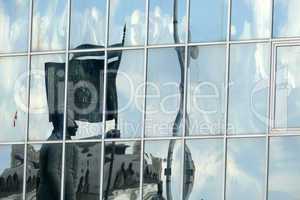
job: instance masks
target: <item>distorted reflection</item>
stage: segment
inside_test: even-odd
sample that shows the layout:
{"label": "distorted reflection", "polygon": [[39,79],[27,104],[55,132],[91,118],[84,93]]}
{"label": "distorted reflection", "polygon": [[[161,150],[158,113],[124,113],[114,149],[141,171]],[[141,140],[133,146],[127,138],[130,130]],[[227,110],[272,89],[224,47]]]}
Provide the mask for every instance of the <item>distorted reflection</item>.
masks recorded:
{"label": "distorted reflection", "polygon": [[[179,200],[183,198],[181,198],[182,164],[182,145],[181,141],[171,140],[165,140],[161,141],[146,141],[145,144],[144,160],[143,185],[143,199],[148,200],[158,199],[161,200],[165,199],[168,200]],[[194,170],[192,166],[194,165],[192,159],[187,159],[191,167],[188,174],[188,180],[193,180]],[[193,182],[186,181],[187,184],[183,195],[187,197],[189,196],[189,192],[193,186]],[[186,153],[190,154],[189,152]],[[191,158],[190,156],[187,157]]]}
{"label": "distorted reflection", "polygon": [[247,200],[263,200],[265,196],[265,191],[266,153],[265,155],[266,147],[266,143],[264,138],[250,138],[246,139],[232,139],[228,141],[227,169],[226,186],[226,199],[234,200],[238,200],[242,199]]}
{"label": "distorted reflection", "polygon": [[36,51],[41,50],[60,50],[65,48],[66,42],[67,20],[67,0],[33,0],[33,11],[32,34],[32,50]]}
{"label": "distorted reflection", "polygon": [[300,160],[299,156],[300,148],[300,137],[289,137],[285,138],[272,138],[270,139],[269,178],[269,185],[268,192],[269,190],[268,200],[279,200],[283,199],[288,200],[297,200],[300,195],[300,181],[299,183],[300,177]]}
{"label": "distorted reflection", "polygon": [[190,0],[190,36],[189,41],[194,42],[202,42],[217,41],[221,41],[226,40],[227,28],[227,14],[228,0],[212,0],[208,1],[204,0]]}
{"label": "distorted reflection", "polygon": [[260,38],[271,38],[271,27],[272,19],[271,21],[272,7],[272,1],[268,0],[260,1],[262,0],[250,0],[252,1],[244,0],[232,0],[232,5],[231,28],[231,38],[235,40],[257,39]]}
{"label": "distorted reflection", "polygon": [[61,178],[61,171],[62,161],[61,163],[62,155],[62,144],[37,144],[33,145],[29,144],[27,147],[27,157],[26,180],[26,199],[35,200],[60,200]]}
{"label": "distorted reflection", "polygon": [[125,24],[128,31],[125,41],[124,46],[133,46],[140,45],[144,44],[145,40],[145,31],[146,33],[145,26],[145,1],[137,0],[123,0],[121,1],[115,0],[110,1],[109,32],[109,45],[122,42],[123,26],[124,28]]}
{"label": "distorted reflection", "polygon": [[87,44],[104,45],[105,43],[105,36],[106,28],[105,30],[106,18],[106,0],[72,0],[71,6],[71,22],[70,43],[70,47],[75,48],[79,45],[83,44]]}
{"label": "distorted reflection", "polygon": [[[127,138],[140,137],[142,132],[142,122],[143,104],[143,100],[142,96],[144,87],[144,50],[129,50],[125,51],[122,51],[122,58],[120,62],[119,67],[116,72],[114,69],[109,68],[108,73],[108,78],[114,75],[116,76],[114,81],[107,80],[107,87],[110,88],[115,87],[117,95],[117,120],[110,120],[106,122],[106,132],[112,131],[116,128],[120,133],[120,138]],[[113,51],[108,53],[110,57],[117,52]],[[112,60],[110,58],[108,61],[109,67]],[[107,99],[111,101],[113,99]]]}
{"label": "distorted reflection", "polygon": [[[30,94],[29,135],[29,140],[61,140],[63,137],[62,133],[63,121],[64,99],[64,86],[65,78],[64,71],[65,65],[64,63],[65,55],[61,54],[55,54],[49,55],[33,56],[31,62],[30,90]],[[58,68],[54,67],[58,65],[60,66]]]}
{"label": "distorted reflection", "polygon": [[146,137],[178,136],[182,134],[183,101],[184,75],[184,48],[176,48],[150,49],[148,53],[147,70],[148,70],[147,78],[146,105]]}
{"label": "distorted reflection", "polygon": [[140,173],[140,167],[141,145],[140,141],[134,141],[132,142],[107,142],[105,145],[105,149],[103,175],[103,199],[107,200],[110,199],[128,199],[132,200],[139,199]]}
{"label": "distorted reflection", "polygon": [[30,0],[12,0],[8,1],[2,0],[0,2],[0,25],[1,29],[0,34],[0,52],[19,52],[27,50],[29,15],[29,8]]}
{"label": "distorted reflection", "polygon": [[222,199],[223,183],[223,168],[224,164],[223,153],[223,144],[222,140],[212,140],[186,140],[184,167],[185,176],[184,181],[184,187],[186,188],[188,184],[192,185],[191,190],[186,190],[185,194],[190,193],[183,199],[188,200],[199,200]]}
{"label": "distorted reflection", "polygon": [[20,145],[14,144],[12,145],[0,145],[0,199],[3,200],[11,200],[9,199],[17,200],[22,200],[23,183],[24,161],[24,145]]}
{"label": "distorted reflection", "polygon": [[268,44],[260,43],[262,44],[246,44],[232,45],[231,48],[230,58],[229,99],[228,122],[228,129],[230,134],[245,134],[264,133],[267,131],[268,115],[268,97],[269,83],[270,61],[270,52]]}
{"label": "distorted reflection", "polygon": [[276,80],[275,119],[275,124],[276,128],[299,128],[300,126],[299,120],[300,116],[300,107],[299,103],[300,93],[300,83],[299,79],[300,73],[299,67],[300,61],[299,54],[300,56],[300,46],[291,46],[287,47],[277,47],[276,66]]}
{"label": "distorted reflection", "polygon": [[66,151],[65,160],[66,158],[65,167],[65,198],[71,200],[75,199],[80,200],[99,200],[100,182],[101,156],[101,143],[68,143],[66,146]]}
{"label": "distorted reflection", "polygon": [[188,77],[189,82],[188,93],[188,111],[190,130],[189,129],[190,135],[209,134],[223,134],[225,126],[224,124],[225,112],[225,96],[226,64],[226,46],[204,46],[202,47],[190,47]]}
{"label": "distorted reflection", "polygon": [[183,43],[185,42],[187,21],[186,6],[186,0],[181,0],[177,1],[171,0],[150,0],[149,3],[149,33],[148,44],[164,44]]}
{"label": "distorted reflection", "polygon": [[1,111],[0,120],[1,128],[0,137],[0,141],[20,141],[24,140],[26,132],[27,116],[27,89],[28,91],[27,82],[28,77],[27,66],[27,57],[0,57],[0,89],[1,93],[0,104],[0,113]]}

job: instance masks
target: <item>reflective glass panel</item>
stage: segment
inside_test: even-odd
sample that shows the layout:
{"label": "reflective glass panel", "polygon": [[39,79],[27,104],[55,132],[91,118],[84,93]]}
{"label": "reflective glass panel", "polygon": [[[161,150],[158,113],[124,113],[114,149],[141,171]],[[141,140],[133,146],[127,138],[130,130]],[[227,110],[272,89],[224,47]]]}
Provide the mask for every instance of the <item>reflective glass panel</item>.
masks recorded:
{"label": "reflective glass panel", "polygon": [[231,45],[230,61],[229,96],[228,125],[229,134],[241,134],[264,133],[267,131],[268,115],[268,98],[270,62],[270,50],[268,44],[241,44],[239,45]]}
{"label": "reflective glass panel", "polygon": [[107,200],[110,199],[126,199],[135,200],[139,199],[140,173],[140,169],[141,143],[138,141],[134,141],[132,142],[107,142],[105,145],[105,161],[103,170],[103,199]]}
{"label": "reflective glass panel", "polygon": [[300,21],[300,15],[299,11],[300,7],[300,2],[297,0],[274,0],[273,23],[273,36],[276,37],[293,37],[300,36],[300,29],[299,25]]}
{"label": "reflective glass panel", "polygon": [[146,136],[150,137],[177,136],[182,134],[182,120],[180,111],[183,107],[183,89],[180,92],[180,86],[181,82],[183,88],[184,78],[184,48],[164,48],[160,49],[150,49],[148,53],[147,70],[147,81],[146,104],[146,132]]}
{"label": "reflective glass panel", "polygon": [[89,44],[92,45],[99,45],[104,46],[105,42],[106,22],[106,0],[72,0],[71,7],[72,5],[71,12],[71,22],[70,45],[71,48],[87,48],[79,45]]}
{"label": "reflective glass panel", "polygon": [[60,199],[61,183],[62,149],[62,144],[36,144],[32,145],[30,143],[27,147],[27,151],[26,186],[26,200],[38,200],[42,199],[49,200],[56,200]]}
{"label": "reflective glass panel", "polygon": [[27,103],[28,99],[27,94],[28,86],[27,57],[0,57],[0,89],[1,93],[0,104],[0,122],[1,128],[0,137],[0,141],[8,142],[9,141],[20,141],[24,140],[26,134],[27,114]]}
{"label": "reflective glass panel", "polygon": [[227,168],[226,199],[234,200],[238,200],[242,199],[247,200],[263,200],[265,195],[265,189],[266,155],[265,151],[266,147],[266,143],[264,138],[255,138],[251,139],[231,139],[228,141],[227,156]]}
{"label": "reflective glass panel", "polygon": [[204,140],[195,139],[193,140],[186,140],[184,164],[185,167],[184,172],[184,190],[185,200],[214,199],[222,199],[223,183],[224,178],[223,173],[224,162],[223,155],[223,141],[214,139]]}
{"label": "reflective glass panel", "polygon": [[3,200],[11,200],[9,199],[18,200],[22,200],[23,183],[24,163],[24,145],[20,145],[15,144],[11,145],[0,145],[0,199]]}
{"label": "reflective glass panel", "polygon": [[65,167],[65,190],[64,188],[65,195],[65,199],[87,200],[99,200],[100,182],[101,156],[101,143],[94,143],[86,142],[84,143],[70,143],[66,144],[66,151],[65,160],[66,158]]}
{"label": "reflective glass panel", "polygon": [[[162,44],[185,43],[185,37],[186,31],[185,31],[187,24],[186,4],[186,0],[176,0],[178,1],[170,0],[149,0],[149,27],[148,44]],[[178,9],[174,9],[174,4],[175,6]]]}
{"label": "reflective glass panel", "polygon": [[279,200],[283,199],[288,200],[297,200],[300,195],[300,189],[299,191],[300,184],[299,179],[300,181],[300,160],[299,156],[300,148],[300,137],[274,138],[276,137],[270,139],[270,147],[269,170],[269,186],[268,190],[269,194],[269,200]]}
{"label": "reflective glass panel", "polygon": [[0,0],[0,52],[18,52],[27,50],[28,38],[29,4],[29,0],[22,0],[24,1],[16,0]]}
{"label": "reflective glass panel", "polygon": [[64,102],[65,64],[65,54],[54,54],[52,55],[47,55],[33,56],[31,60],[30,92],[29,121],[29,140],[61,140],[63,137],[63,118]]}
{"label": "reflective glass panel", "polygon": [[[147,1],[141,0],[111,0],[110,3],[110,9],[109,32],[109,45],[117,44],[122,42],[122,38],[125,37],[124,45],[129,46],[143,45],[145,41],[145,2]],[[125,25],[127,30],[123,33]]]}
{"label": "reflective glass panel", "polygon": [[231,39],[236,40],[258,39],[261,38],[269,38],[271,35],[271,27],[272,19],[271,21],[272,7],[272,0],[232,0],[232,4],[231,29]]}
{"label": "reflective glass panel", "polygon": [[189,40],[192,42],[202,42],[226,40],[227,30],[227,14],[228,0],[209,0],[211,1],[203,0],[190,0],[190,36]]}
{"label": "reflective glass panel", "polygon": [[182,156],[182,145],[181,141],[171,140],[164,140],[160,141],[145,141],[144,159],[143,186],[143,199],[167,199],[180,200],[182,175],[182,165],[181,163],[183,159]]}
{"label": "reflective glass panel", "polygon": [[[108,134],[115,132],[118,134],[114,137],[127,138],[140,137],[142,132],[143,99],[144,83],[144,50],[128,50],[126,51],[113,51],[108,53],[108,61],[107,96],[108,109],[112,103],[116,101],[116,108],[107,110],[113,115],[106,120],[106,137],[112,137]],[[113,60],[117,58],[122,60],[118,61]]]}
{"label": "reflective glass panel", "polygon": [[188,78],[189,82],[188,91],[188,105],[189,129],[190,135],[209,134],[220,134],[224,133],[225,103],[225,93],[226,71],[226,46],[196,46],[189,48],[189,59]]}
{"label": "reflective glass panel", "polygon": [[67,20],[68,11],[67,10],[67,0],[33,0],[33,11],[32,34],[32,50],[36,51],[45,50],[58,50],[65,49],[66,42]]}
{"label": "reflective glass panel", "polygon": [[299,120],[300,116],[300,107],[299,103],[300,93],[300,79],[299,81],[300,71],[299,67],[300,61],[299,57],[300,53],[300,46],[289,46],[285,47],[277,47],[276,68],[276,76],[275,115],[275,128],[299,128],[300,126]]}

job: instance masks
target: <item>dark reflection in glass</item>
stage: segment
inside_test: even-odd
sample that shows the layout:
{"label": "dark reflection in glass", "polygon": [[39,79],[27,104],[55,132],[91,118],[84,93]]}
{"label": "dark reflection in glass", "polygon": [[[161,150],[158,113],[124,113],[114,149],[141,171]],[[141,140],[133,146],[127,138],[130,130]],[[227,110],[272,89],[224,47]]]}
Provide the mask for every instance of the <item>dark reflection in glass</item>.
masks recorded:
{"label": "dark reflection in glass", "polygon": [[1,29],[0,34],[0,52],[19,52],[27,50],[28,33],[29,5],[30,0],[11,0],[7,1],[3,0],[0,3],[0,25]]}
{"label": "dark reflection in glass", "polygon": [[[63,121],[64,99],[64,90],[65,74],[64,76],[65,65],[64,61],[66,56],[63,54],[55,54],[49,55],[33,56],[31,62],[30,91],[29,128],[29,140],[61,140],[63,137]],[[70,125],[72,123],[71,118],[70,120]]]}
{"label": "dark reflection in glass", "polygon": [[185,43],[185,37],[186,31],[185,31],[187,24],[186,4],[186,0],[176,0],[178,1],[170,0],[149,0],[149,33],[148,44],[162,44]]}
{"label": "dark reflection in glass", "polygon": [[27,147],[27,156],[26,179],[26,199],[31,200],[59,200],[60,198],[61,181],[62,151],[62,144],[37,144],[33,145],[29,144]]}
{"label": "dark reflection in glass", "polygon": [[66,45],[67,18],[68,13],[67,6],[67,0],[55,0],[57,1],[49,0],[33,0],[33,11],[32,34],[32,50],[36,51],[45,50],[58,50],[65,49]]}
{"label": "dark reflection in glass", "polygon": [[219,139],[199,140],[186,140],[185,152],[184,165],[185,166],[184,173],[184,188],[185,200],[197,200],[201,199],[205,200],[214,199],[222,199],[223,183],[223,169],[224,165],[223,152],[223,141]]}
{"label": "dark reflection in glass", "polygon": [[182,134],[183,109],[184,67],[184,48],[178,48],[149,49],[148,55],[147,68],[148,71],[146,101],[146,137],[178,136]]}
{"label": "dark reflection in glass", "polygon": [[110,8],[109,31],[109,44],[118,43],[122,41],[123,28],[126,26],[128,33],[125,40],[125,46],[135,46],[144,44],[145,30],[145,2],[147,1],[141,0],[126,0],[118,1],[114,0],[110,2]]}
{"label": "dark reflection in glass", "polygon": [[266,143],[264,138],[248,138],[246,139],[232,139],[228,141],[227,168],[226,199],[234,200],[238,200],[242,199],[247,200],[263,200],[265,195],[265,191],[266,153],[265,154],[266,147]]}
{"label": "dark reflection in glass", "polygon": [[21,200],[22,198],[23,184],[24,162],[24,145],[20,145],[15,144],[11,145],[0,145],[0,200],[11,200],[9,199],[17,200]]}
{"label": "dark reflection in glass", "polygon": [[70,45],[71,48],[75,48],[82,44],[105,45],[106,17],[106,0],[72,0],[71,7],[72,5],[71,12],[71,22]]}
{"label": "dark reflection in glass", "polygon": [[210,134],[220,134],[224,133],[225,105],[225,96],[226,66],[226,46],[198,46],[189,48],[189,59],[188,78],[189,82],[188,97],[188,113],[190,125],[189,130],[189,135]]}
{"label": "dark reflection in glass", "polygon": [[27,94],[28,86],[27,82],[28,77],[27,66],[27,57],[0,57],[0,89],[1,93],[0,104],[0,123],[1,127],[0,136],[0,141],[20,141],[24,140],[26,132],[27,116],[27,103],[28,99]]}
{"label": "dark reflection in glass", "polygon": [[275,137],[270,139],[270,147],[269,170],[269,186],[268,190],[269,194],[268,199],[271,200],[295,200],[299,199],[300,193],[300,181],[300,159],[299,155],[300,149],[300,137],[295,137],[275,138]]}
{"label": "dark reflection in glass", "polygon": [[211,1],[203,0],[190,0],[190,36],[189,40],[192,42],[202,42],[226,40],[227,28],[227,14],[228,0],[209,0]]}
{"label": "dark reflection in glass", "polygon": [[[142,93],[143,95],[144,81],[144,50],[129,50],[127,51],[120,52],[122,57],[118,68],[114,68],[113,65],[114,62],[113,57],[108,60],[108,64],[109,68],[108,70],[107,89],[108,94],[107,100],[111,102],[107,102],[108,106],[112,101],[117,101],[116,119],[106,121],[106,127],[107,137],[110,137],[109,133],[114,131],[119,133],[118,136],[122,138],[127,138],[140,137],[142,132],[142,124],[143,102]],[[115,88],[117,97],[115,99],[109,98],[110,93],[112,93],[110,88]],[[113,52],[108,52],[109,57],[119,52],[115,51],[111,51]]]}
{"label": "dark reflection in glass", "polygon": [[66,151],[65,160],[66,158],[65,167],[65,199],[90,200],[99,200],[100,182],[101,154],[101,143],[67,143],[66,146]]}
{"label": "dark reflection in glass", "polygon": [[[146,141],[145,144],[144,156],[143,189],[143,199],[155,199],[178,200],[182,199],[180,196],[181,192],[182,170],[182,145],[181,141],[171,140],[162,140],[160,141]],[[189,196],[186,192],[190,189],[186,189],[184,195]],[[192,160],[189,160],[191,163],[192,165]],[[191,188],[193,183],[190,184]]]}
{"label": "dark reflection in glass", "polygon": [[103,199],[107,200],[110,199],[127,199],[134,200],[139,199],[140,173],[140,163],[141,145],[140,141],[134,141],[132,142],[107,142],[105,145],[105,149],[103,175]]}

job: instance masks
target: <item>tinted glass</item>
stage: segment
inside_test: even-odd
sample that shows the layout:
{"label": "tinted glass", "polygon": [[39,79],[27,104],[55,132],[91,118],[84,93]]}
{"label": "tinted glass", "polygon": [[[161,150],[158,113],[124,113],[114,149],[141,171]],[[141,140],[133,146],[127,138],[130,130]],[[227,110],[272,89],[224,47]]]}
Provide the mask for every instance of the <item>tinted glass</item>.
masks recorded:
{"label": "tinted glass", "polygon": [[222,199],[223,183],[224,178],[223,173],[224,162],[223,157],[223,144],[222,140],[217,140],[186,140],[185,153],[184,164],[185,168],[184,170],[185,174],[184,183],[184,190],[185,200],[213,199]]}
{"label": "tinted glass", "polygon": [[265,44],[243,44],[239,45],[231,45],[230,62],[229,98],[228,124],[229,134],[241,134],[264,133],[267,131],[268,114],[268,98],[270,62],[270,52],[269,45]]}
{"label": "tinted glass", "polygon": [[[152,137],[155,136],[177,136],[182,134],[182,131],[180,127],[182,124],[182,120],[180,117],[180,109],[183,105],[181,99],[183,96],[183,90],[180,91],[180,84],[184,82],[184,48],[165,48],[161,49],[150,49],[148,53],[147,70],[148,70],[147,75],[146,110],[146,136]],[[174,119],[178,118],[178,120]]]}
{"label": "tinted glass", "polygon": [[226,40],[227,30],[227,14],[228,0],[213,0],[209,1],[203,0],[190,0],[190,36],[189,40],[192,42],[202,42],[215,41]]}
{"label": "tinted glass", "polygon": [[245,199],[246,200],[263,200],[265,195],[265,185],[266,159],[265,148],[266,144],[265,139],[254,138],[252,139],[233,139],[228,141],[227,169],[226,199],[235,200]]}
{"label": "tinted glass", "polygon": [[65,67],[65,54],[54,54],[50,55],[33,56],[31,60],[30,92],[29,135],[29,140],[61,140],[63,137],[63,130],[62,132],[63,124],[64,96],[64,85],[65,77],[64,73]]}
{"label": "tinted glass", "polygon": [[226,59],[226,46],[200,46],[198,47],[190,47],[189,61],[190,61],[188,72],[189,87],[188,92],[188,106],[189,126],[190,135],[209,134],[220,134],[224,132],[225,102]]}
{"label": "tinted glass", "polygon": [[0,104],[0,120],[1,126],[0,137],[0,141],[20,141],[24,140],[26,134],[27,114],[27,103],[28,99],[27,94],[28,86],[27,57],[0,57],[0,89],[1,93]]}
{"label": "tinted glass", "polygon": [[103,168],[103,175],[104,173],[103,182],[103,197],[105,200],[110,199],[129,199],[134,200],[139,199],[140,172],[141,143],[138,140],[133,142],[109,142],[105,144],[105,162]]}
{"label": "tinted glass", "polygon": [[18,52],[27,50],[28,38],[29,4],[29,0],[25,0],[21,1],[17,0],[9,0],[11,1],[4,0],[0,0],[0,30],[1,28],[0,35],[0,52]]}
{"label": "tinted glass", "polygon": [[23,184],[24,162],[24,145],[18,145],[14,144],[12,145],[0,145],[0,199],[6,200],[8,199],[21,200],[22,198]]}

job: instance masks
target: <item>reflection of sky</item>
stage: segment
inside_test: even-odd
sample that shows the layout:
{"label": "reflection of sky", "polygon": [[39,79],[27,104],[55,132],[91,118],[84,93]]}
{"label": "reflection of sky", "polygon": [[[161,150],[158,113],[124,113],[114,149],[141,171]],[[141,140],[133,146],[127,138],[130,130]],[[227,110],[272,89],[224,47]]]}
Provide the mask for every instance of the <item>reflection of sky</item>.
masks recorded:
{"label": "reflection of sky", "polygon": [[0,145],[0,175],[2,174],[5,169],[10,167],[11,157],[11,147],[13,146],[9,145]]}

